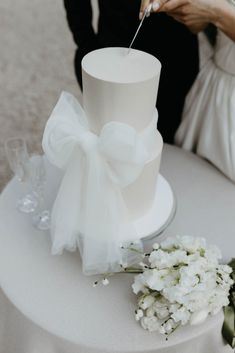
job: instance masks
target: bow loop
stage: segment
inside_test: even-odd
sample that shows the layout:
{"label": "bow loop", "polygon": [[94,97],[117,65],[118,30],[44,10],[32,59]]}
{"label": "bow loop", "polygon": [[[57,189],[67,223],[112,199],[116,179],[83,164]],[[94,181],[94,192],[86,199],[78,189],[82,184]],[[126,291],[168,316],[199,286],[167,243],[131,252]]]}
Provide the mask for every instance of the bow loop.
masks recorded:
{"label": "bow loop", "polygon": [[88,122],[80,105],[76,99],[70,94],[63,91],[47,122],[43,136],[42,147],[49,161],[54,165],[62,169],[66,169],[73,153],[74,149],[78,144],[81,137],[88,129]]}

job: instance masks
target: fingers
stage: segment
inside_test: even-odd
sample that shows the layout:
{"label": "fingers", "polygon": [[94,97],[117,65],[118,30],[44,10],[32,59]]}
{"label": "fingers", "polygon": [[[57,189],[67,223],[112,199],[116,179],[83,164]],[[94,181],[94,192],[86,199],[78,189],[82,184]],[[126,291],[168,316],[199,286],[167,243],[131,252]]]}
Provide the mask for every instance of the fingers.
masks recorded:
{"label": "fingers", "polygon": [[169,12],[174,11],[175,9],[184,5],[187,3],[187,0],[168,0],[167,2],[166,0],[163,6],[162,5],[160,11]]}
{"label": "fingers", "polygon": [[166,4],[168,0],[154,0],[152,4],[152,8],[153,12],[158,12],[159,10],[160,9]]}
{"label": "fingers", "polygon": [[[144,12],[150,5],[153,12],[156,12],[164,6],[169,0],[147,0],[142,0],[140,9],[139,18],[142,19]],[[170,0],[171,1],[187,1],[185,0]]]}
{"label": "fingers", "polygon": [[174,12],[168,13],[166,13],[177,21],[185,25],[189,28],[191,32],[196,33],[200,32],[201,31],[207,26],[208,22],[199,18],[193,14],[187,15],[186,16],[179,11],[175,10]]}
{"label": "fingers", "polygon": [[144,12],[146,9],[152,2],[151,0],[142,0],[141,3],[140,11],[139,15],[139,19],[141,20],[143,16]]}
{"label": "fingers", "polygon": [[139,18],[142,19],[144,12],[150,5],[152,7],[152,11],[155,12],[161,11],[168,12],[175,10],[176,8],[181,6],[187,3],[188,0],[142,0],[140,9]]}

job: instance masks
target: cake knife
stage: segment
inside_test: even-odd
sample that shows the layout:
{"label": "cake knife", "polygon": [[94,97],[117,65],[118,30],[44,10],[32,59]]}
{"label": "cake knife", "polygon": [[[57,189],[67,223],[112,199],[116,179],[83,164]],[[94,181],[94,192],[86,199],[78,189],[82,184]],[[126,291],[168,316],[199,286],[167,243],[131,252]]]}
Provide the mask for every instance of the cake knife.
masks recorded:
{"label": "cake knife", "polygon": [[128,48],[128,53],[127,53],[128,55],[130,51],[134,42],[141,27],[145,18],[149,16],[152,11],[152,2],[145,10],[142,18],[140,23],[132,40],[131,43]]}

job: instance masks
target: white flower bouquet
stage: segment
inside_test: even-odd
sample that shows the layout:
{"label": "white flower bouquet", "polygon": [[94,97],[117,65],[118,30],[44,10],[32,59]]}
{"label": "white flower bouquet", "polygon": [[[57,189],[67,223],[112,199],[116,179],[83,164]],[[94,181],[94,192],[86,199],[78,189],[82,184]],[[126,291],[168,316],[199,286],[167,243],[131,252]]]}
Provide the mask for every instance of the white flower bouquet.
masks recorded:
{"label": "white flower bouquet", "polygon": [[198,238],[187,236],[178,236],[175,238],[168,238],[160,244],[154,244],[151,253],[143,255],[146,261],[139,263],[142,269],[140,274],[136,275],[132,286],[134,293],[138,295],[138,306],[135,313],[136,320],[140,322],[143,328],[150,331],[156,331],[167,336],[180,326],[190,323],[191,325],[202,323],[210,313],[213,315],[219,312],[221,308],[229,305],[229,292],[233,282],[231,277],[232,267],[218,263],[221,258],[221,254],[218,248],[214,246],[207,247],[205,238]]}

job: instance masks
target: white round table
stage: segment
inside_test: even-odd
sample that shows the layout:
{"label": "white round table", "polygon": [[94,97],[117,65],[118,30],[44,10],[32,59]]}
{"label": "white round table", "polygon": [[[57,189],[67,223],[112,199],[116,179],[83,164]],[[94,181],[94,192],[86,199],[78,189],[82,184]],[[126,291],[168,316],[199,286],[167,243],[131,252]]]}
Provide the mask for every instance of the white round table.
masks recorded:
{"label": "white round table", "polygon": [[[0,353],[132,353],[148,353],[152,352],[169,353],[177,352],[182,353],[194,352],[207,353],[233,352],[229,346],[224,344],[221,334],[223,318],[222,312],[216,316],[208,318],[205,323],[199,326],[186,326],[171,335],[168,342],[160,335],[143,330],[134,318],[136,298],[131,289],[134,275],[124,274],[112,277],[109,286],[92,287],[94,277],[84,276],[81,271],[80,257],[78,253],[65,253],[61,256],[52,256],[49,232],[37,231],[32,227],[29,216],[18,212],[15,207],[16,200],[23,192],[20,184],[14,179],[7,185],[0,198],[0,283],[4,293],[5,309],[4,333],[0,340]],[[165,145],[162,158],[161,173],[170,183],[176,195],[177,209],[175,218],[165,231],[164,235],[186,234],[205,237],[209,243],[218,245],[222,250],[224,263],[228,261],[235,255],[234,219],[235,203],[235,185],[226,178],[216,169],[205,161],[192,154],[173,146]],[[51,206],[53,194],[58,186],[59,179],[56,169],[48,167],[47,203]]]}

